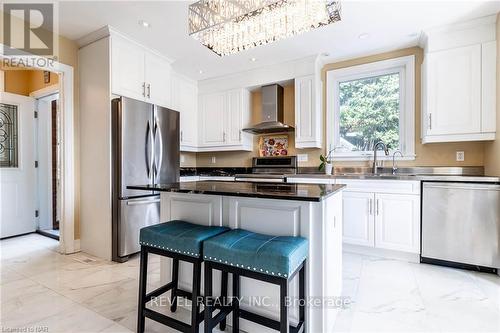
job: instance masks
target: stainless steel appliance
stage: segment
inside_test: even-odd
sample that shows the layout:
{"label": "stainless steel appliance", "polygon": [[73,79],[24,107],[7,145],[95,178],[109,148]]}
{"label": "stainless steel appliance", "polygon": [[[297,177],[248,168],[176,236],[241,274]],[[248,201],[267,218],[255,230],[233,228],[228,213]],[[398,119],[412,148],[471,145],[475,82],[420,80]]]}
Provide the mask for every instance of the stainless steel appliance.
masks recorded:
{"label": "stainless steel appliance", "polygon": [[294,128],[284,123],[284,88],[276,83],[271,85],[264,86],[261,88],[262,110],[261,122],[252,126],[253,127],[242,129],[245,132],[256,134],[288,132],[294,130]]}
{"label": "stainless steel appliance", "polygon": [[152,191],[130,190],[127,186],[134,185],[178,182],[180,170],[179,163],[179,113],[175,111],[132,99],[121,97],[112,100],[112,127],[113,167],[112,171],[113,191],[112,195],[113,203],[112,219],[113,243],[112,257],[114,261],[122,262],[127,260],[129,255],[139,251],[139,232],[140,228],[160,222],[160,211],[159,194]]}
{"label": "stainless steel appliance", "polygon": [[500,265],[500,184],[488,183],[427,182],[423,182],[422,205],[422,242],[421,261],[425,262],[485,271],[496,272]]}
{"label": "stainless steel appliance", "polygon": [[296,156],[286,156],[282,157],[254,157],[252,160],[252,173],[248,174],[239,174],[235,175],[235,181],[260,182],[266,182],[285,183],[287,174],[296,174],[297,168],[297,163]]}

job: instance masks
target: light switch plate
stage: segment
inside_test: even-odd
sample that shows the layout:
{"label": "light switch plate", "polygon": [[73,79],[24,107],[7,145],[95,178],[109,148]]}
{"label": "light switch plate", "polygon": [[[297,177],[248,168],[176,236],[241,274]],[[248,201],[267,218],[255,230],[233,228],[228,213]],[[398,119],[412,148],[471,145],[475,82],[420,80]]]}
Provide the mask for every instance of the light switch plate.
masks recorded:
{"label": "light switch plate", "polygon": [[297,154],[297,161],[300,162],[307,162],[308,160],[308,154]]}
{"label": "light switch plate", "polygon": [[180,157],[180,163],[185,163],[185,157],[186,156],[182,155]]}
{"label": "light switch plate", "polygon": [[456,161],[461,162],[463,162],[465,159],[465,155],[464,151],[456,151]]}
{"label": "light switch plate", "polygon": [[211,162],[212,164],[216,164],[216,157],[214,156],[211,157]]}

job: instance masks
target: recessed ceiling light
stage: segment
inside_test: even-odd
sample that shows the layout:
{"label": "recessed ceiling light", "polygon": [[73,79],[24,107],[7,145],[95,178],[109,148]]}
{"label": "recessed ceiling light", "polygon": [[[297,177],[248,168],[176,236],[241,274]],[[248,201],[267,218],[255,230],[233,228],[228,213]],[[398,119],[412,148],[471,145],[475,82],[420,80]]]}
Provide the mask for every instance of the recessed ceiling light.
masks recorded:
{"label": "recessed ceiling light", "polygon": [[150,28],[151,27],[150,23],[143,20],[141,20],[139,21],[139,25],[140,25],[146,28]]}
{"label": "recessed ceiling light", "polygon": [[257,59],[254,57],[250,58],[251,63],[252,62],[255,62]]}
{"label": "recessed ceiling light", "polygon": [[203,74],[203,70],[199,70],[199,74]]}
{"label": "recessed ceiling light", "polygon": [[359,37],[357,38],[362,39],[366,39],[370,36],[369,35],[368,33],[363,33],[357,36]]}

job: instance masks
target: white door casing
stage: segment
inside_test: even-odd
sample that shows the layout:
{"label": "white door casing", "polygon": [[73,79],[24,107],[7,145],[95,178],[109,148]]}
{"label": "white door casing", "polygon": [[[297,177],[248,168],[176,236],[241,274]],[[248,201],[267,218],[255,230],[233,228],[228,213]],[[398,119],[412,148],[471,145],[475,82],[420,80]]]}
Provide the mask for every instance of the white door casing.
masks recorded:
{"label": "white door casing", "polygon": [[35,211],[36,187],[35,167],[34,132],[34,114],[35,106],[34,99],[25,96],[1,92],[1,103],[17,106],[18,163],[18,167],[12,168],[0,168],[0,217],[1,219],[0,236],[2,238],[36,231]]}

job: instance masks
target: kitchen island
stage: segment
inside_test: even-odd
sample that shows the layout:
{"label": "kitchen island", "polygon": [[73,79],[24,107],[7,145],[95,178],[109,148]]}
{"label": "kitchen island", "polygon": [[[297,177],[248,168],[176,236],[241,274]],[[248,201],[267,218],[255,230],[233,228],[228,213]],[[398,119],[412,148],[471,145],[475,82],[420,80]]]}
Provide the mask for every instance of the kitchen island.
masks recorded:
{"label": "kitchen island", "polygon": [[[342,276],[342,191],[345,185],[323,184],[297,184],[201,181],[197,182],[138,186],[129,186],[130,189],[153,190],[161,192],[161,205],[160,212],[162,221],[181,220],[204,225],[221,226],[246,229],[253,232],[279,236],[301,236],[309,239],[309,254],[306,266],[306,297],[309,303],[306,309],[306,332],[328,332],[332,330],[340,304]],[[240,307],[278,320],[279,306],[279,290],[277,286],[253,280],[242,278],[241,294],[244,298]],[[181,264],[179,282],[180,288],[191,289],[191,270],[188,264]],[[242,319],[239,327],[246,332],[263,332],[266,328]],[[171,269],[171,259],[162,259],[162,279],[165,283],[170,281]],[[290,306],[290,323],[296,326],[298,319],[298,307]],[[290,293],[292,301],[298,294],[298,285],[296,279],[290,284]],[[220,273],[214,276],[214,294],[220,294]]]}

